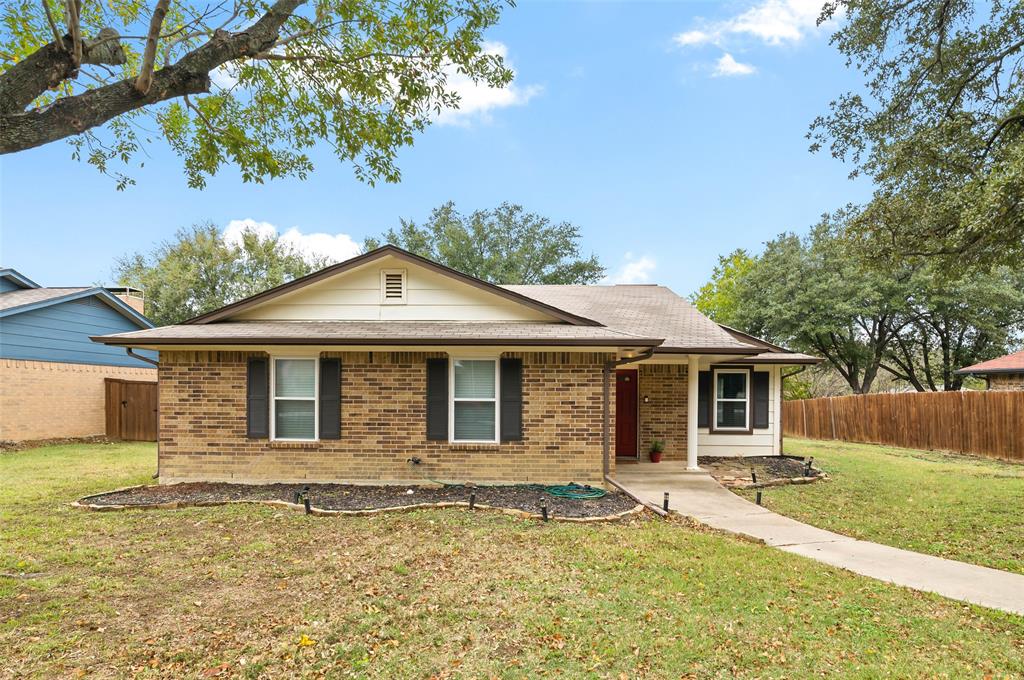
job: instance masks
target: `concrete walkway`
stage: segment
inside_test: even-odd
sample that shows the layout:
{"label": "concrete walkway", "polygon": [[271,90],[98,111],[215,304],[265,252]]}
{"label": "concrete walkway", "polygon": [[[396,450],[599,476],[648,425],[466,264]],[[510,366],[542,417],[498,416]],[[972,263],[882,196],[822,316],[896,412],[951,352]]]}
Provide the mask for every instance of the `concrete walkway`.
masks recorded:
{"label": "concrete walkway", "polygon": [[657,464],[643,463],[618,466],[614,479],[642,501],[661,507],[664,492],[670,492],[670,509],[718,529],[753,538],[775,548],[800,555],[884,581],[1024,616],[1024,576],[859,540],[810,526],[775,513],[742,498],[724,488],[708,474],[687,472],[683,463],[663,463]]}

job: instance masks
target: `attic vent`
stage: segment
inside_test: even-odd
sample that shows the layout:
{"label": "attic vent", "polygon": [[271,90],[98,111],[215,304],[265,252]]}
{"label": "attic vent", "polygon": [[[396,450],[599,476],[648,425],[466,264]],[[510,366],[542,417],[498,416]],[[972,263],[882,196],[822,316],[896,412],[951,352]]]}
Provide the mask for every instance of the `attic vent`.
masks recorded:
{"label": "attic vent", "polygon": [[406,302],[406,270],[381,270],[381,280],[382,302],[393,304],[398,304]]}

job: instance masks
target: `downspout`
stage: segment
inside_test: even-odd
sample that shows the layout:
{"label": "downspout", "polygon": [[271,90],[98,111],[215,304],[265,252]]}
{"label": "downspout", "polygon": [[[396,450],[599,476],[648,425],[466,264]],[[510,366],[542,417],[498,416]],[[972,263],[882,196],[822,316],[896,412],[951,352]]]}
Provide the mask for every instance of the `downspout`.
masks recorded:
{"label": "downspout", "polygon": [[[160,391],[158,386],[157,391],[157,471],[153,476],[153,479],[159,479],[160,475]],[[136,354],[131,347],[127,347],[126,351],[129,356],[151,364],[159,369],[159,362],[150,358]],[[159,386],[159,372],[158,374],[158,384]]]}
{"label": "downspout", "polygon": [[654,348],[652,347],[637,355],[637,356],[605,362],[603,370],[603,475],[608,480],[610,472],[610,384],[611,370],[622,365],[648,359],[653,355]]}
{"label": "downspout", "polygon": [[151,364],[158,367],[159,366],[159,362],[144,356],[139,355],[134,352],[132,348],[128,347],[126,351],[128,355],[134,358]]}
{"label": "downspout", "polygon": [[[780,383],[779,387],[780,391],[780,401],[784,401],[783,394],[781,394],[784,388],[784,382],[786,378],[795,376],[803,372],[807,369],[807,365],[803,365],[791,373],[786,373],[780,370]],[[778,413],[779,445],[780,456],[784,456],[783,425],[782,414]]]}

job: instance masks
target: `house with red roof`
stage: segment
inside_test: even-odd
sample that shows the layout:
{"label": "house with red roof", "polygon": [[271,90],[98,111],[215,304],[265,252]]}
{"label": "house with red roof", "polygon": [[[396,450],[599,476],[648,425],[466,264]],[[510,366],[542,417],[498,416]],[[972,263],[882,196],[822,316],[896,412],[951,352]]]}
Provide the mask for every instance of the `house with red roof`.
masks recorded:
{"label": "house with red roof", "polygon": [[1024,349],[1010,354],[960,369],[956,372],[961,375],[970,375],[985,378],[988,390],[1016,391],[1024,391]]}

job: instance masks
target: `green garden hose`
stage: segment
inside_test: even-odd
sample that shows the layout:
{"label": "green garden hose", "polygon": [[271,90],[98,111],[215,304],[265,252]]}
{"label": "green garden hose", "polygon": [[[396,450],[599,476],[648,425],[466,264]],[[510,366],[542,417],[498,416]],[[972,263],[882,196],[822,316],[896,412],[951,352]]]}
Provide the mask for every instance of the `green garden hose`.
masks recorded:
{"label": "green garden hose", "polygon": [[566,485],[529,485],[530,488],[541,490],[554,497],[578,500],[595,499],[604,497],[607,493],[604,489],[573,483]]}

